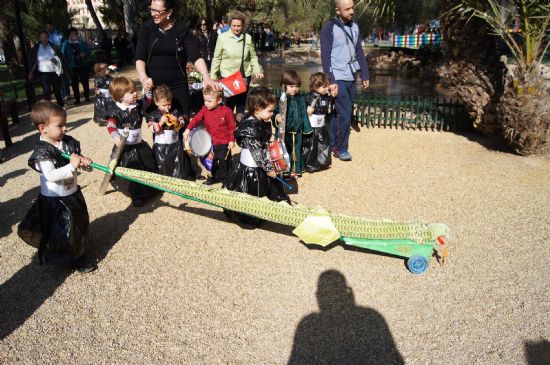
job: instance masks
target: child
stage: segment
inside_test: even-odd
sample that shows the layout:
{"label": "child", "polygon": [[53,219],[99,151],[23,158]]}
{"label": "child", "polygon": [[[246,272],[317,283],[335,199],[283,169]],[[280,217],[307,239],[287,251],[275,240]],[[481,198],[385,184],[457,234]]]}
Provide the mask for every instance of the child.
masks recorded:
{"label": "child", "polygon": [[232,111],[227,106],[221,105],[221,91],[217,91],[210,86],[206,86],[203,91],[204,106],[191,120],[184,133],[185,140],[188,140],[190,131],[202,122],[204,126],[211,136],[213,145],[213,150],[209,156],[213,161],[211,175],[204,184],[209,185],[225,181],[230,165],[231,155],[230,151],[234,146],[234,134],[236,126]]}
{"label": "child", "polygon": [[107,123],[105,115],[105,112],[107,108],[107,103],[111,102],[111,98],[109,92],[109,86],[113,78],[109,74],[109,69],[107,63],[98,63],[94,65],[95,76],[94,80],[95,86],[96,101],[94,107],[94,115],[93,120],[101,126],[105,126]]}
{"label": "child", "polygon": [[[225,187],[229,190],[242,192],[259,197],[267,196],[272,201],[287,201],[290,205],[290,201],[279,181],[275,180],[276,172],[270,161],[268,147],[272,135],[271,128],[271,120],[275,107],[276,100],[274,95],[267,87],[258,87],[251,90],[248,96],[247,107],[247,112],[243,117],[237,128],[235,135],[237,144],[241,147],[240,160],[234,167],[227,177]],[[225,211],[230,218],[235,218],[241,223],[252,228],[260,224],[261,220],[233,212]]]}
{"label": "child", "polygon": [[329,142],[329,129],[328,127],[329,117],[332,110],[333,97],[328,93],[329,87],[329,83],[327,75],[321,72],[310,75],[310,93],[306,94],[305,99],[310,124],[313,130],[312,134],[304,138],[303,149],[305,168],[306,172],[313,172],[328,169],[331,165],[331,154]]}
{"label": "child", "polygon": [[282,129],[280,125],[282,118],[281,114],[285,114],[284,121],[284,136],[283,140],[290,156],[290,172],[292,177],[301,176],[305,169],[304,161],[302,151],[302,140],[304,135],[311,134],[312,132],[308,117],[306,104],[303,95],[299,94],[299,90],[301,85],[301,79],[295,71],[291,70],[283,71],[281,82],[281,91],[286,93],[287,101],[287,106],[286,110],[277,110],[277,115],[275,119],[276,125],[276,138],[282,138],[281,134]]}
{"label": "child", "polygon": [[[34,105],[31,115],[32,122],[40,133],[40,139],[36,144],[28,163],[30,167],[40,173],[40,194],[25,219],[18,227],[18,234],[26,242],[38,248],[38,255],[41,264],[55,264],[72,263],[79,272],[86,273],[94,270],[98,267],[93,263],[86,262],[84,255],[86,249],[85,240],[89,225],[89,217],[85,200],[77,182],[77,174],[76,170],[80,167],[88,167],[91,163],[90,159],[81,155],[80,144],[77,140],[66,135],[66,113],[63,108],[49,101],[40,101]],[[70,161],[62,157],[61,152],[70,154]]]}
{"label": "child", "polygon": [[[149,145],[142,140],[141,128],[144,114],[145,103],[144,100],[137,100],[136,86],[133,81],[125,77],[117,77],[110,83],[109,91],[114,102],[110,103],[106,113],[107,121],[107,128],[108,132],[114,141],[115,145],[120,145],[125,128],[129,128],[129,132],[122,155],[120,157],[118,166],[147,171],[156,172],[156,166],[154,160],[153,153]],[[143,206],[145,200],[154,194],[154,190],[141,184],[121,179],[113,179],[114,186],[130,194],[134,206],[139,207]]]}
{"label": "child", "polygon": [[179,131],[185,124],[185,119],[178,109],[172,108],[172,94],[170,88],[165,85],[160,85],[155,88],[153,93],[156,109],[147,115],[147,125],[152,129],[154,139],[153,152],[158,172],[163,175],[184,179],[193,180],[195,175],[192,170],[189,156],[184,151],[183,143],[181,142]]}

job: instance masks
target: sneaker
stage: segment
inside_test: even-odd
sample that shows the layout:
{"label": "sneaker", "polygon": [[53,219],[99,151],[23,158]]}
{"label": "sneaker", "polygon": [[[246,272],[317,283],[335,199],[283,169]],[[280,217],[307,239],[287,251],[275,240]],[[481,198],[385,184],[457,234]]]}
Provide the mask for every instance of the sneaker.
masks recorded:
{"label": "sneaker", "polygon": [[343,151],[341,152],[335,153],[335,157],[340,159],[342,161],[351,161],[352,159],[352,155],[347,151]]}
{"label": "sneaker", "polygon": [[213,178],[209,176],[206,180],[206,181],[202,183],[205,185],[212,185],[217,183],[217,181],[213,179]]}
{"label": "sneaker", "polygon": [[74,261],[73,264],[74,269],[80,273],[84,274],[89,273],[96,270],[98,268],[97,264],[93,261],[89,261],[86,257],[82,256]]}

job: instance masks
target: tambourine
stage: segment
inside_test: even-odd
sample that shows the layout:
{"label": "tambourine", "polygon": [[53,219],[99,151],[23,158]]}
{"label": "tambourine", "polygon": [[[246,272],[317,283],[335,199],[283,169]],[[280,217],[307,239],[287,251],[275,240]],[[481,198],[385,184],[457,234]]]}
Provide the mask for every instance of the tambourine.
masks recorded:
{"label": "tambourine", "polygon": [[279,139],[272,142],[268,148],[270,156],[270,161],[277,173],[282,173],[290,171],[290,158],[285,145],[282,140]]}
{"label": "tambourine", "polygon": [[190,131],[189,138],[189,146],[191,150],[194,155],[200,157],[204,157],[208,155],[212,150],[212,140],[210,135],[205,129],[201,128],[196,128]]}

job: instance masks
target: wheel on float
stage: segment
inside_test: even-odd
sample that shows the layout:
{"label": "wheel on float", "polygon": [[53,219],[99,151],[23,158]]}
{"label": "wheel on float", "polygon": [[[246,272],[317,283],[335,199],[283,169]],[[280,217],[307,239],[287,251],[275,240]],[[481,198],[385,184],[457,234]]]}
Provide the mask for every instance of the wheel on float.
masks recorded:
{"label": "wheel on float", "polygon": [[407,260],[406,264],[409,271],[414,274],[419,274],[424,273],[427,269],[429,265],[429,259],[421,255],[414,255],[410,257]]}

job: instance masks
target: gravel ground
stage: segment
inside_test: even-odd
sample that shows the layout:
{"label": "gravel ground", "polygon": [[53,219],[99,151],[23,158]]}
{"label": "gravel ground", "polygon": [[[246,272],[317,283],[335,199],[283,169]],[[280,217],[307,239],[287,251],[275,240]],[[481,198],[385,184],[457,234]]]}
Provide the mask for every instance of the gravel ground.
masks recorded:
{"label": "gravel ground", "polygon": [[[364,128],[351,134],[352,162],[335,161],[331,170],[300,178],[299,193],[291,198],[307,206],[322,206],[332,211],[374,218],[446,223],[453,231],[448,264],[440,268],[433,259],[427,272],[417,277],[406,270],[402,259],[335,246],[325,251],[302,245],[288,227],[267,223],[261,229],[244,230],[226,220],[221,210],[166,194],[142,208],[133,208],[128,198],[114,191],[100,197],[96,192],[103,173],[82,173],[79,178],[91,217],[90,237],[100,269],[88,275],[75,274],[62,267],[41,267],[36,263],[35,250],[16,237],[16,227],[38,193],[38,175],[27,167],[27,159],[38,136],[27,119],[12,129],[15,145],[4,152],[8,160],[0,166],[1,205],[0,238],[0,364],[256,364],[387,363],[403,361],[409,364],[513,364],[550,362],[550,300],[548,259],[550,252],[550,159],[543,157],[522,157],[485,148],[485,140],[449,133]],[[101,164],[107,161],[112,144],[105,131],[90,122],[93,104],[69,109],[69,134],[80,140],[85,153]]]}

